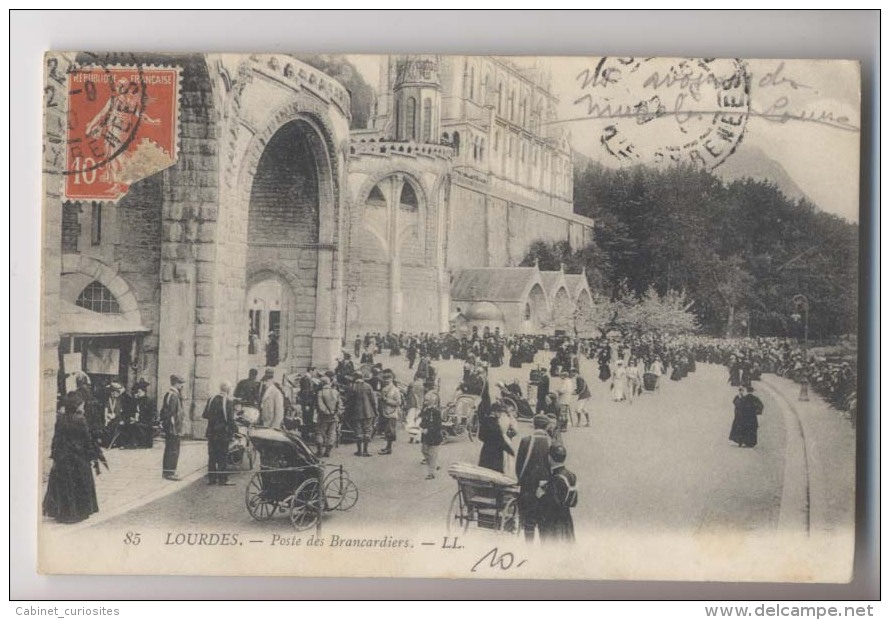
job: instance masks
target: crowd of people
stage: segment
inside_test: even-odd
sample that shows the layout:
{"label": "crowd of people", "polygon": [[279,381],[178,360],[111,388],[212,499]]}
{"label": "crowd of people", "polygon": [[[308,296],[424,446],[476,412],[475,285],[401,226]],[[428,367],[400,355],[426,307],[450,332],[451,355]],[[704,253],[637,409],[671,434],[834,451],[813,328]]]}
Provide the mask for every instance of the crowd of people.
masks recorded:
{"label": "crowd of people", "polygon": [[[441,360],[463,360],[463,375],[458,391],[478,398],[479,466],[516,475],[519,481],[522,523],[528,536],[538,531],[543,538],[571,539],[572,531],[570,509],[577,501],[576,476],[565,467],[567,454],[562,437],[570,425],[590,425],[591,387],[581,374],[581,358],[593,359],[613,401],[632,404],[642,391],[659,392],[663,380],[680,381],[696,370],[696,363],[720,364],[727,368],[727,384],[739,388],[730,439],[745,448],[756,446],[757,418],[763,406],[753,393],[753,384],[764,373],[776,373],[800,381],[807,379],[814,390],[835,406],[846,410],[855,399],[856,375],[851,362],[804,355],[794,341],[776,338],[729,339],[654,334],[611,334],[595,339],[534,335],[504,335],[488,328],[464,334],[357,334],[350,352],[345,351],[332,370],[309,368],[299,376],[279,375],[270,367],[261,377],[255,368],[233,388],[227,380],[205,406],[209,485],[229,485],[227,453],[246,410],[255,410],[255,417],[246,422],[296,433],[314,445],[317,457],[328,458],[343,439],[354,439],[356,456],[371,457],[370,442],[376,433],[386,442],[377,455],[393,455],[400,428],[407,434],[408,443],[419,443],[428,480],[438,476],[438,453],[446,435],[437,366]],[[165,438],[162,477],[178,481],[177,466],[185,419],[181,392],[184,380],[174,374],[158,408],[148,396],[148,382],[139,379],[130,391],[115,381],[94,391],[88,374],[76,375],[77,389],[61,399],[52,450],[53,466],[44,504],[44,513],[65,521],[80,521],[96,510],[93,476],[105,462],[103,448],[151,448],[159,427]],[[531,366],[529,383],[537,393],[524,396],[518,381],[489,385],[489,369],[501,366],[506,358],[511,369]],[[411,375],[400,382],[386,360],[404,355]],[[532,422],[533,433],[519,440],[518,417]]]}

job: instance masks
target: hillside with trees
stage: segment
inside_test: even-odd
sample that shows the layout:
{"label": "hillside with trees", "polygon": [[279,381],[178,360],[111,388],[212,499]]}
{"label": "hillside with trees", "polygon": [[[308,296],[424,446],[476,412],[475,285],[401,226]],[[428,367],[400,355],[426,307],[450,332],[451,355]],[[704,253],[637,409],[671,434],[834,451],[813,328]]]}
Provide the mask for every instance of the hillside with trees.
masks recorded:
{"label": "hillside with trees", "polygon": [[654,299],[681,297],[703,332],[718,335],[800,335],[802,328],[791,298],[800,293],[810,299],[810,337],[817,338],[857,331],[858,283],[858,225],[820,211],[808,200],[787,198],[774,184],[748,179],[724,181],[705,171],[689,167],[658,169],[641,166],[616,170],[583,161],[576,170],[574,180],[575,212],[595,220],[594,244],[572,253],[567,244],[535,243],[522,263],[531,265],[537,258],[542,269],[557,269],[562,262],[571,273],[586,267],[592,288],[608,301],[631,298],[652,304]]}

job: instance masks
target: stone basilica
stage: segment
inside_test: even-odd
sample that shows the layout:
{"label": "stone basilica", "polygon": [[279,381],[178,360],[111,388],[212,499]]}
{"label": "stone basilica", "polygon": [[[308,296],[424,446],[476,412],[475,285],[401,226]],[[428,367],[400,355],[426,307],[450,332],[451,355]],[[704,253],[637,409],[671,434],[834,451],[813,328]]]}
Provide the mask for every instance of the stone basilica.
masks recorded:
{"label": "stone basilica", "polygon": [[[555,122],[557,103],[544,72],[495,57],[421,56],[383,58],[367,128],[351,128],[350,93],[334,78],[291,55],[142,55],[135,62],[181,66],[179,151],[175,165],[135,184],[117,204],[63,202],[57,175],[45,173],[43,284],[43,410],[50,425],[63,378],[82,368],[98,382],[114,380],[129,385],[146,377],[153,393],[161,393],[170,374],[185,376],[192,409],[213,394],[220,380],[244,377],[248,368],[266,366],[269,335],[277,340],[277,367],[285,373],[332,365],[344,342],[365,331],[441,332],[477,321],[500,326],[506,333],[572,330],[572,308],[591,301],[585,277],[516,267],[534,240],[568,241],[577,249],[591,237],[593,221],[572,213],[572,156],[567,134]],[[65,124],[65,104],[46,108],[46,170],[60,147],[51,138]]]}

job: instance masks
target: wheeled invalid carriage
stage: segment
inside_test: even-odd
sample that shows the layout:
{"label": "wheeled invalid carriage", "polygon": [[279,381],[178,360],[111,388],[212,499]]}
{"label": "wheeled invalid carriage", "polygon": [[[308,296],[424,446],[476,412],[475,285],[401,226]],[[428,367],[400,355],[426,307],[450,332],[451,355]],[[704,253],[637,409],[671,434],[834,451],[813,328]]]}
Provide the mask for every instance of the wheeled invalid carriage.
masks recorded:
{"label": "wheeled invalid carriage", "polygon": [[457,481],[458,489],[451,501],[446,524],[448,532],[467,532],[471,523],[475,523],[476,527],[517,536],[521,530],[519,517],[518,500],[519,489],[515,480],[499,472],[470,464],[457,462],[450,465],[448,471],[449,475]]}
{"label": "wheeled invalid carriage", "polygon": [[248,483],[245,500],[247,509],[252,518],[259,521],[265,521],[280,513],[287,513],[295,530],[302,531],[318,525],[322,514],[336,510],[349,511],[358,501],[358,488],[341,465],[327,464],[317,458],[298,435],[287,431],[268,428],[252,428],[248,439],[260,454],[260,471],[254,474]]}
{"label": "wheeled invalid carriage", "polygon": [[442,426],[445,436],[456,437],[466,433],[470,441],[474,441],[479,431],[479,420],[478,409],[481,399],[479,395],[466,394],[458,392],[452,401],[446,404],[442,412]]}

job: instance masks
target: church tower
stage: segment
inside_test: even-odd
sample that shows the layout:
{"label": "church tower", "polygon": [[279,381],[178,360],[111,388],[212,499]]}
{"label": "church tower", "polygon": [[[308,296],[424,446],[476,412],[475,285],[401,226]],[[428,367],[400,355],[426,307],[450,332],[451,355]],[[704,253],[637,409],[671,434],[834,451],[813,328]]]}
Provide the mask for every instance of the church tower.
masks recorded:
{"label": "church tower", "polygon": [[427,143],[437,143],[441,124],[441,85],[439,75],[440,61],[437,55],[409,55],[398,58],[395,62],[395,78],[393,84],[393,114],[389,137],[398,141],[407,141]]}

